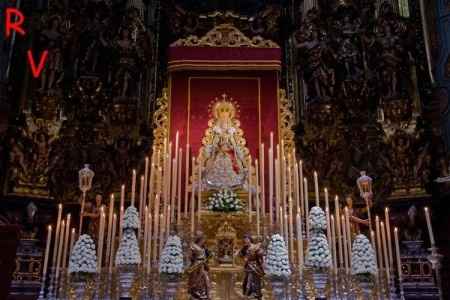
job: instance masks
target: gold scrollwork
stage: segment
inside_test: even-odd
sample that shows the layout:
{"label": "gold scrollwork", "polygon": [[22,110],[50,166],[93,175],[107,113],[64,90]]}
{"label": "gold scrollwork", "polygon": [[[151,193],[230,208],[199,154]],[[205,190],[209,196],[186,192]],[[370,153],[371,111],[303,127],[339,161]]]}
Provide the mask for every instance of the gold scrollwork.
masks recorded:
{"label": "gold scrollwork", "polygon": [[256,36],[252,38],[245,36],[242,32],[232,25],[227,23],[216,26],[202,37],[191,35],[184,39],[180,39],[171,44],[171,47],[179,47],[183,46],[192,47],[197,47],[201,46],[205,47],[240,47],[263,48],[280,48],[278,44],[270,40],[265,39],[260,36]]}
{"label": "gold scrollwork", "polygon": [[285,89],[279,89],[278,93],[279,95],[279,114],[280,138],[284,143],[284,148],[286,153],[291,153],[295,146],[294,139],[295,135],[294,134],[293,129],[295,122],[295,117],[293,113],[293,104],[291,99],[287,98]]}
{"label": "gold scrollwork", "polygon": [[154,138],[154,145],[156,149],[163,149],[165,139],[168,138],[169,130],[169,101],[168,92],[167,88],[163,88],[161,97],[157,98],[156,103],[157,108],[154,114],[153,118],[154,128],[153,132]]}

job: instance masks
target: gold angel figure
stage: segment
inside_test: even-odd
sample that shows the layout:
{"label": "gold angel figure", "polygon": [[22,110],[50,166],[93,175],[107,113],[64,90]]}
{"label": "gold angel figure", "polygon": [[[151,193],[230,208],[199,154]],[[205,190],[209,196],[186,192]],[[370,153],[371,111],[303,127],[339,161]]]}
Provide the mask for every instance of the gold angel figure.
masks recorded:
{"label": "gold angel figure", "polygon": [[240,121],[236,118],[237,112],[237,107],[232,98],[228,98],[225,94],[220,100],[216,99],[211,108],[212,118],[208,123],[208,128],[202,141],[203,146],[200,150],[201,161],[203,165],[202,180],[202,184],[208,189],[232,189],[242,187],[246,180],[247,175],[246,158],[248,155],[248,150],[245,146],[246,142],[243,136],[243,132],[240,126]]}

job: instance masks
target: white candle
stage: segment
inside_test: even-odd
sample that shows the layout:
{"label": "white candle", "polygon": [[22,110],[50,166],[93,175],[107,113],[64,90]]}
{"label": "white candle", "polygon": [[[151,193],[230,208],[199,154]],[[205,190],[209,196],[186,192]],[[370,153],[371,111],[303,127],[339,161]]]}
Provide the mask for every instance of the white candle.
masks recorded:
{"label": "white candle", "polygon": [[148,186],[148,195],[147,204],[150,208],[151,206],[151,202],[154,198],[154,183],[156,170],[155,167],[154,161],[152,158],[152,162],[150,168],[150,172]]}
{"label": "white candle", "polygon": [[330,216],[329,199],[328,192],[327,188],[324,188],[325,202],[326,221],[327,223],[327,239],[330,246],[332,241],[331,239],[332,233],[331,231]]}
{"label": "white candle", "polygon": [[335,224],[334,215],[331,215],[330,218],[331,225],[332,239],[331,248],[332,246],[333,269],[334,267],[333,271],[336,272],[337,272],[337,256],[336,239],[336,235]]}
{"label": "white candle", "polygon": [[201,204],[202,199],[201,195],[202,191],[202,162],[199,155],[197,160],[198,164],[198,204],[198,213],[197,217],[198,221],[198,226],[200,226],[201,212],[200,214],[201,210],[202,202]]}
{"label": "white candle", "polygon": [[45,252],[43,270],[42,276],[44,283],[46,279],[46,277],[48,265],[49,252],[51,243],[52,230],[52,226],[50,225],[49,225],[47,230],[47,238]]}
{"label": "white candle", "polygon": [[[143,234],[144,238],[143,253],[143,261],[145,262],[148,253],[147,249],[148,249],[147,245],[148,241],[148,225],[149,227],[148,221],[149,223],[148,214],[148,206],[145,206],[144,213],[144,230]],[[146,266],[144,263],[144,267]]]}
{"label": "white candle", "polygon": [[428,207],[424,207],[425,214],[426,218],[426,221],[428,229],[431,246],[431,247],[435,247],[435,241],[434,237],[433,230],[430,218],[430,213]]}
{"label": "white candle", "polygon": [[309,240],[309,204],[308,185],[308,181],[306,177],[304,179],[304,187],[305,209],[305,213],[306,235],[308,242]]}
{"label": "white candle", "polygon": [[375,239],[375,234],[374,230],[371,230],[370,232],[372,248],[375,254],[375,260],[378,267],[378,262],[376,252],[377,250],[375,242],[376,238]]}
{"label": "white candle", "polygon": [[335,210],[336,222],[337,236],[338,240],[339,258],[339,264],[341,268],[344,266],[343,248],[341,234],[341,226],[340,222],[341,220],[340,214],[339,199],[337,195],[335,197]]}
{"label": "white candle", "polygon": [[105,265],[108,265],[109,263],[110,254],[111,248],[110,249],[112,234],[112,227],[114,208],[114,194],[111,194],[110,199],[110,201],[108,211],[108,220],[107,239],[107,246],[105,258]]}
{"label": "white candle", "polygon": [[185,191],[184,202],[184,217],[187,218],[188,216],[188,201],[189,197],[188,190],[189,180],[190,154],[190,146],[188,143],[186,146],[185,174],[185,183],[184,187]]}
{"label": "white candle", "polygon": [[148,187],[149,163],[149,159],[146,155],[145,160],[144,178],[144,184],[143,199],[143,203],[142,207],[146,205],[145,204],[147,201],[147,193]]}
{"label": "white candle", "polygon": [[282,222],[280,218],[280,207],[281,209],[280,200],[281,196],[280,187],[281,186],[280,181],[280,164],[278,159],[275,159],[275,179],[274,177],[275,183],[275,219],[276,223],[281,224]]}
{"label": "white candle", "polygon": [[352,244],[352,240],[350,222],[350,217],[348,207],[345,207],[345,216],[347,239],[347,243],[349,259],[349,268],[351,268],[351,262]]}
{"label": "white candle", "polygon": [[340,218],[342,229],[343,244],[344,258],[345,270],[348,275],[349,272],[349,267],[348,256],[347,237],[344,215],[341,215]]}
{"label": "white candle", "polygon": [[97,245],[98,249],[97,248],[98,253],[97,264],[97,268],[99,272],[101,271],[103,259],[103,254],[104,234],[105,217],[106,218],[104,211],[104,207],[102,206],[100,210],[100,220],[98,237],[98,241]]}
{"label": "white candle", "polygon": [[299,213],[301,213],[300,199],[300,186],[298,164],[295,160],[294,167],[294,192],[296,211]]}
{"label": "white candle", "polygon": [[121,239],[122,233],[122,225],[124,209],[125,201],[125,185],[122,185],[121,188],[120,204],[119,211],[119,240]]}
{"label": "white candle", "polygon": [[124,211],[124,207],[122,206],[120,207],[119,218],[119,241],[121,240],[122,236],[122,230],[123,232],[122,227]]}
{"label": "white candle", "polygon": [[132,171],[132,182],[131,199],[131,206],[134,206],[136,189],[136,171],[134,168]]}
{"label": "white candle", "polygon": [[56,227],[55,234],[55,241],[53,250],[52,265],[53,268],[56,268],[57,256],[59,240],[60,228],[61,224],[62,212],[62,204],[58,204],[58,211]]}
{"label": "white candle", "polygon": [[71,214],[68,214],[67,217],[65,232],[64,237],[64,244],[63,249],[62,264],[61,268],[64,269],[66,268],[67,264],[67,253],[69,245],[70,228],[71,220]]}
{"label": "white candle", "polygon": [[[193,236],[195,228],[195,201],[194,184],[191,184],[191,198],[190,202],[191,222],[191,235]],[[194,172],[195,161],[195,157],[192,157],[192,168]]]}
{"label": "white candle", "polygon": [[293,204],[292,197],[289,197],[289,216],[288,214],[289,220],[289,237],[290,241],[291,257],[292,263],[294,260],[294,233],[293,214]]}
{"label": "white candle", "polygon": [[148,215],[148,225],[149,223],[148,235],[147,240],[148,238],[147,251],[147,274],[149,274],[151,270],[151,258],[152,252],[151,254],[152,248],[152,215],[150,212]]}
{"label": "white candle", "polygon": [[137,234],[138,242],[141,238],[141,232],[143,216],[143,210],[145,205],[144,198],[144,190],[145,180],[144,176],[141,176],[140,178],[139,203],[138,207],[139,217],[139,222],[141,226],[139,226],[138,231],[138,236]]}
{"label": "white candle", "polygon": [[164,217],[162,213],[160,216],[160,221],[161,227],[160,225],[159,247],[159,254],[161,254],[164,244],[164,242],[165,226]]}
{"label": "white candle", "polygon": [[182,212],[181,199],[181,177],[183,152],[181,148],[179,149],[178,164],[177,168],[178,172],[177,177],[178,175],[177,184],[177,225],[181,225],[181,216]]}
{"label": "white candle", "polygon": [[386,224],[387,240],[388,246],[389,260],[389,264],[392,269],[393,267],[393,259],[392,242],[391,235],[390,222],[390,218],[389,209],[387,206],[385,209],[385,218]]}
{"label": "white candle", "polygon": [[[159,226],[160,228],[159,219],[159,209],[154,211],[154,216],[153,220],[154,224],[154,229],[153,240],[154,238],[153,247],[153,251],[152,260],[155,261],[156,261],[158,250],[158,246]],[[160,194],[156,195],[156,199],[159,203],[159,195]]]}
{"label": "white candle", "polygon": [[252,160],[250,155],[248,158],[248,212],[249,222],[251,225],[252,221]]}
{"label": "white candle", "polygon": [[297,251],[298,257],[299,271],[301,276],[303,273],[303,263],[304,265],[303,256],[303,244],[302,229],[302,225],[300,213],[297,213],[296,217],[297,229]]}
{"label": "white candle", "polygon": [[110,275],[112,273],[112,269],[115,261],[115,239],[117,223],[117,216],[114,212],[113,216],[112,229],[111,247],[110,245],[110,247],[111,249],[109,263],[109,271]]}
{"label": "white candle", "polygon": [[178,163],[176,158],[175,157],[172,161],[172,186],[170,200],[171,209],[170,214],[170,219],[173,220],[175,219],[176,202],[177,190],[177,176],[178,172],[177,171],[177,167]]}
{"label": "white candle", "polygon": [[269,207],[269,217],[270,215],[269,222],[270,228],[272,228],[273,222],[273,172],[274,172],[273,165],[274,162],[273,157],[273,134],[271,131],[271,145],[268,153],[269,157],[269,199],[268,203]]}
{"label": "white candle", "polygon": [[63,247],[64,238],[65,220],[62,220],[60,226],[60,232],[58,238],[58,248],[57,252],[56,269],[56,279],[60,278],[59,277],[60,265]]}
{"label": "white candle", "polygon": [[301,214],[302,216],[306,216],[305,210],[304,191],[303,185],[302,183],[304,182],[303,173],[303,162],[301,159],[299,162],[299,176],[300,194],[300,200]]}
{"label": "white candle", "polygon": [[316,206],[320,206],[319,194],[318,179],[318,175],[316,171],[314,171],[314,176],[315,192]]}
{"label": "white candle", "polygon": [[376,228],[377,246],[377,258],[380,270],[383,269],[383,262],[382,249],[382,245],[380,229],[380,221],[378,216],[376,216]]}
{"label": "white candle", "polygon": [[284,230],[285,232],[283,217],[283,209],[284,208],[280,207],[280,214],[279,218],[280,222],[280,234],[282,235],[286,242],[287,244],[287,239],[286,241]]}
{"label": "white candle", "polygon": [[264,221],[264,219],[266,211],[265,192],[265,149],[264,144],[265,143],[261,144],[260,164],[260,191],[261,209],[262,217]]}
{"label": "white candle", "polygon": [[380,224],[380,228],[382,237],[383,247],[384,260],[385,264],[385,270],[386,274],[387,282],[390,283],[390,270],[388,254],[387,247],[386,233],[385,230],[384,222],[381,221]]}
{"label": "white candle", "polygon": [[399,282],[403,281],[402,280],[401,260],[400,254],[399,241],[398,233],[398,229],[396,226],[394,229],[394,236],[396,248],[396,254],[397,270]]}
{"label": "white candle", "polygon": [[75,241],[75,237],[76,231],[75,233],[75,228],[72,228],[71,233],[70,241],[69,250],[69,258],[72,252],[73,246]]}
{"label": "white candle", "polygon": [[258,169],[259,171],[258,165],[259,167],[258,161],[256,158],[255,162],[255,166],[256,180],[255,184],[256,192],[255,198],[256,206],[256,221],[257,231],[257,235],[260,236],[260,197],[259,192],[260,194],[259,178],[259,174]]}

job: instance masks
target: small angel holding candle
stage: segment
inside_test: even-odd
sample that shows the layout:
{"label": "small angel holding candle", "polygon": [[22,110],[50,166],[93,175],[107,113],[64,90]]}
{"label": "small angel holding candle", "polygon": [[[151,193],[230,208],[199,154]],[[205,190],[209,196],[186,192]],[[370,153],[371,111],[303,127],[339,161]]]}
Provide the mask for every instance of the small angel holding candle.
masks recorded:
{"label": "small angel holding candle", "polygon": [[83,218],[88,218],[86,219],[83,228],[87,228],[86,231],[92,238],[96,239],[98,234],[98,229],[100,221],[100,211],[102,204],[103,198],[101,194],[97,194],[95,197],[95,204],[92,202],[87,202],[86,205],[83,215]]}
{"label": "small angel holding candle", "polygon": [[211,285],[208,272],[209,272],[208,261],[209,256],[209,252],[205,245],[205,238],[202,232],[198,231],[194,237],[194,241],[191,245],[190,250],[190,267],[186,271],[188,278],[188,292],[191,300],[209,300],[211,299],[210,295]]}

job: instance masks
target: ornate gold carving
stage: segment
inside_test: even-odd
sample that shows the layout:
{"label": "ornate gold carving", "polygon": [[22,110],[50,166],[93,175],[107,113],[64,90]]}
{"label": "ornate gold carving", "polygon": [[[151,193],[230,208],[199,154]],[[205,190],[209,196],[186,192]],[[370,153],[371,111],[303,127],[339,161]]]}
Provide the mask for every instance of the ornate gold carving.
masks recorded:
{"label": "ornate gold carving", "polygon": [[263,48],[281,48],[274,41],[264,39],[260,36],[256,36],[251,39],[243,34],[243,33],[231,24],[222,24],[215,27],[204,36],[199,38],[199,36],[191,35],[184,39],[180,39],[171,44],[171,47],[183,46],[192,47],[240,47]]}
{"label": "ornate gold carving", "polygon": [[164,145],[164,139],[168,138],[169,130],[169,100],[167,87],[162,90],[162,96],[156,99],[156,104],[157,108],[154,114],[153,118],[154,128],[153,132],[154,138],[154,145],[156,149],[162,149]]}
{"label": "ornate gold carving", "polygon": [[280,134],[280,138],[284,143],[285,153],[291,153],[295,146],[294,140],[294,136],[293,128],[295,121],[295,117],[293,113],[293,105],[292,100],[286,97],[286,93],[284,89],[279,89],[278,93],[279,95],[279,118]]}
{"label": "ornate gold carving", "polygon": [[226,221],[219,227],[216,238],[217,240],[217,259],[219,263],[224,264],[234,264],[234,252],[236,241],[236,231],[231,224]]}

